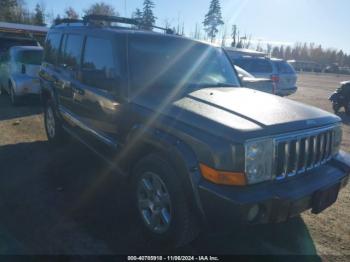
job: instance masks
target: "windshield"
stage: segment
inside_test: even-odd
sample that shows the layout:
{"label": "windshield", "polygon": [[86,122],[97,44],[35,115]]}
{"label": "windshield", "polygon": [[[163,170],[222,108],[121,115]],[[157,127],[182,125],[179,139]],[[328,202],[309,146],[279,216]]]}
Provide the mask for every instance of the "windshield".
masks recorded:
{"label": "windshield", "polygon": [[239,82],[231,64],[221,49],[217,48],[191,40],[172,37],[167,38],[154,36],[149,37],[143,36],[131,36],[130,43],[129,55],[131,70],[131,91],[134,93],[141,93],[158,90],[160,94],[172,92],[176,89],[180,92],[188,90],[192,88],[211,87],[239,86]]}
{"label": "windshield", "polygon": [[37,65],[41,65],[43,55],[43,51],[41,50],[25,50],[27,51],[22,51],[18,52],[15,59],[16,61],[17,62],[25,64]]}

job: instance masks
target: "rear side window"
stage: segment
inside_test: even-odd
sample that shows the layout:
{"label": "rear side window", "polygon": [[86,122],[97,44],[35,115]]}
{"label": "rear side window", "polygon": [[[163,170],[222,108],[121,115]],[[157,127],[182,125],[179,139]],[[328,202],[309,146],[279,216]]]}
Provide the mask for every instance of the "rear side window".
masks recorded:
{"label": "rear side window", "polygon": [[286,62],[284,61],[280,61],[278,62],[274,62],[279,73],[286,73],[288,74],[295,73],[295,72],[292,66]]}
{"label": "rear side window", "polygon": [[80,64],[81,53],[82,49],[83,41],[83,36],[81,35],[76,35],[70,34],[72,35],[65,35],[62,46],[62,49],[61,54],[59,60],[60,65],[71,70],[76,70]]}
{"label": "rear side window", "polygon": [[84,84],[94,87],[106,90],[111,90],[115,82],[119,70],[117,69],[114,61],[113,46],[112,42],[110,40],[106,39],[91,37],[87,37],[86,41],[82,67],[83,73],[83,80]]}
{"label": "rear side window", "polygon": [[243,69],[249,72],[250,73],[272,73],[272,68],[271,64],[268,60],[262,59],[238,59],[234,61],[234,63]]}
{"label": "rear side window", "polygon": [[58,54],[60,46],[61,38],[61,34],[59,33],[49,33],[46,40],[44,56],[44,61],[51,64],[56,64],[58,56]]}

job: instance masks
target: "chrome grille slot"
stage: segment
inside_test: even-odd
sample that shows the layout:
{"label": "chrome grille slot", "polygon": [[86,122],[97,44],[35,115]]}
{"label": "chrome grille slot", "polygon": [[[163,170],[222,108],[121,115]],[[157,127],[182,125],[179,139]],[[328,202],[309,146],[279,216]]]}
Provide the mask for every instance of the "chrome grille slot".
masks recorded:
{"label": "chrome grille slot", "polygon": [[329,128],[325,129],[312,131],[302,134],[298,134],[276,138],[275,141],[275,159],[276,163],[275,168],[275,177],[279,180],[300,174],[317,167],[326,162],[329,161],[332,155],[332,148],[333,128]]}

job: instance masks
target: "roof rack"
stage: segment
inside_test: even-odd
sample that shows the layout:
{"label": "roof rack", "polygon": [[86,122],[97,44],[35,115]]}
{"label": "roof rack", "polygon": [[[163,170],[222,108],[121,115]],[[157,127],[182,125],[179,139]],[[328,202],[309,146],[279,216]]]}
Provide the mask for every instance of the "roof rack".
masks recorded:
{"label": "roof rack", "polygon": [[[100,21],[109,22],[113,22],[138,26],[141,28],[146,25],[139,20],[140,19],[136,19],[121,17],[114,16],[98,15],[88,15],[83,17],[83,22],[86,23]],[[165,28],[154,25],[153,25],[150,27],[157,29],[165,31],[165,33],[170,34],[174,34],[173,30],[168,28]]]}

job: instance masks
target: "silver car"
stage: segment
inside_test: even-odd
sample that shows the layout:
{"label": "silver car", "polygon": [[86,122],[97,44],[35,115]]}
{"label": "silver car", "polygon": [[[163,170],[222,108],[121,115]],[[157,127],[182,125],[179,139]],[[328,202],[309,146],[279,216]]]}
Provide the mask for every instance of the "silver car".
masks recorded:
{"label": "silver car", "polygon": [[272,80],[271,80],[267,78],[257,78],[252,75],[238,66],[234,66],[241,81],[243,87],[245,87],[256,90],[268,93],[274,94],[274,86]]}
{"label": "silver car", "polygon": [[7,92],[10,96],[12,104],[17,105],[21,97],[31,95],[39,95],[41,90],[38,77],[38,73],[41,64],[43,53],[43,47],[25,46],[16,46],[11,48],[5,53],[4,53],[0,59],[0,93]]}
{"label": "silver car", "polygon": [[252,55],[246,55],[244,54],[240,55],[236,52],[233,52],[228,49],[224,49],[233,63],[238,66],[245,70],[254,76],[260,78],[267,78],[271,79],[274,83],[275,87],[275,92],[277,95],[284,96],[291,95],[297,91],[297,75],[295,71],[292,66],[285,61],[281,59],[277,59],[258,56]]}

